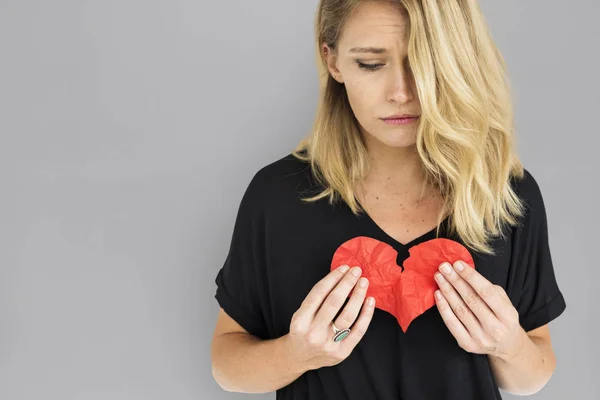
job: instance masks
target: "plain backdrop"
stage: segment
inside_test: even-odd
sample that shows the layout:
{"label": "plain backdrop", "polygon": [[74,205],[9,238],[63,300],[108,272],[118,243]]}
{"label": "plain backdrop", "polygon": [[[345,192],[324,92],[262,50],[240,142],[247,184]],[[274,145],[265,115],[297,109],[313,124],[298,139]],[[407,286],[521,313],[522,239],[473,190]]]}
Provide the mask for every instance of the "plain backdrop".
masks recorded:
{"label": "plain backdrop", "polygon": [[[219,1],[143,0],[0,0],[0,400],[168,400],[275,398],[274,393],[263,395],[225,393],[211,377],[210,344],[218,310],[214,279],[226,256],[238,205],[249,180],[259,168],[289,153],[309,130],[315,113],[318,89],[313,44],[313,23],[317,0]],[[489,0],[480,2],[495,39],[507,61],[514,87],[519,153],[540,184],[547,208],[550,242],[557,279],[567,302],[567,311],[550,325],[558,366],[549,384],[534,399],[598,399],[600,368],[598,270],[598,137],[600,124],[598,26],[600,4],[596,1]]]}

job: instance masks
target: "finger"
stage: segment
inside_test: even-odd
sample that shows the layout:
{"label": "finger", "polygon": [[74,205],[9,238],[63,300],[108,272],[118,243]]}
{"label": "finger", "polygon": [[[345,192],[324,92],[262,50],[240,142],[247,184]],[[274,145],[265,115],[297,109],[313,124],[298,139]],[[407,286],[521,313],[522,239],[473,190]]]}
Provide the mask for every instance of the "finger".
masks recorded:
{"label": "finger", "polygon": [[482,327],[479,320],[465,303],[459,294],[452,285],[440,273],[436,273],[435,277],[441,292],[443,296],[442,300],[446,302],[451,310],[452,315],[459,320],[462,326],[467,329],[467,330],[471,336],[475,337],[482,334]]}
{"label": "finger", "polygon": [[454,263],[454,269],[461,278],[469,284],[492,311],[498,319],[503,320],[503,316],[506,315],[506,307],[512,307],[512,304],[500,286],[495,285],[473,268],[466,266],[460,269],[462,261],[458,261]]}
{"label": "finger", "polygon": [[369,326],[373,316],[375,307],[375,299],[371,297],[369,298],[373,300],[373,304],[369,304],[369,299],[363,303],[362,309],[358,318],[352,327],[350,334],[340,342],[335,344],[339,344],[341,347],[341,351],[348,355],[352,350],[364,336]]}
{"label": "finger", "polygon": [[[460,296],[462,301],[467,306],[481,323],[488,325],[494,324],[498,320],[493,312],[488,305],[471,285],[471,284],[464,279],[455,270],[447,261],[440,266],[440,271],[443,273],[444,277]],[[449,298],[451,305],[453,299]],[[445,268],[449,266],[449,270]]]}
{"label": "finger", "polygon": [[349,272],[349,266],[345,265],[334,269],[312,287],[308,294],[302,302],[297,312],[297,319],[303,323],[310,324],[322,303],[325,298],[344,277]]}
{"label": "finger", "polygon": [[469,332],[454,313],[450,305],[443,295],[440,291],[436,291],[435,299],[437,307],[446,325],[461,347],[465,347],[469,348],[472,344],[473,340]]}
{"label": "finger", "polygon": [[361,307],[364,303],[364,299],[367,291],[368,283],[368,279],[362,276],[358,281],[357,285],[353,288],[351,297],[341,313],[335,321],[336,328],[343,329],[350,327],[355,321],[359,313]]}
{"label": "finger", "polygon": [[[350,292],[354,287],[362,271],[359,267],[355,267],[350,270],[327,296],[322,303],[312,323],[322,327],[329,326],[334,318],[346,301]],[[358,272],[358,276],[354,274]]]}

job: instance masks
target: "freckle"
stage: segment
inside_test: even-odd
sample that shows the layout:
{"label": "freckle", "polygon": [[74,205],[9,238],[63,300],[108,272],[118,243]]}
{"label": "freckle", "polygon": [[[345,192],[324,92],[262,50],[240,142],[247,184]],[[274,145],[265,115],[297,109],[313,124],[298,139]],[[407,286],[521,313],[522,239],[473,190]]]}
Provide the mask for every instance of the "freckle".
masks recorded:
{"label": "freckle", "polygon": [[379,198],[380,197],[376,196],[376,199],[379,200]]}

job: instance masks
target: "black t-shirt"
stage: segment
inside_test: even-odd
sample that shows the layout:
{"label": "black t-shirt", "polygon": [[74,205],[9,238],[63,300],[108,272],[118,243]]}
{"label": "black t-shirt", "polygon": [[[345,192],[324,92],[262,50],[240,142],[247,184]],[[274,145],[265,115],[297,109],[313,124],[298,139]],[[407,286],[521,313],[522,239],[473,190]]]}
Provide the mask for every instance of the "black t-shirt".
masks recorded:
{"label": "black t-shirt", "polygon": [[[260,169],[251,180],[243,196],[235,222],[230,249],[223,265],[216,277],[216,299],[225,312],[250,333],[262,339],[273,339],[287,334],[292,316],[314,285],[329,273],[333,253],[343,242],[358,236],[368,236],[391,245],[398,253],[397,262],[399,266],[409,256],[409,247],[435,238],[435,228],[404,245],[386,234],[366,213],[356,217],[344,201],[331,206],[326,197],[314,203],[303,202],[299,198],[313,196],[319,189],[308,165],[289,154]],[[502,399],[486,356],[467,352],[460,348],[435,306],[414,319],[405,334],[393,315],[376,307],[366,333],[348,357],[339,364],[308,371],[293,382],[277,391],[276,399],[347,400],[475,400]],[[531,174],[526,170],[526,178],[514,182],[516,193],[527,202],[527,211],[520,226],[512,228],[506,237],[494,239],[491,243],[497,253],[494,257],[470,250],[477,270],[490,281],[504,288],[520,316],[520,323],[526,331],[539,327],[558,317],[567,307],[556,281],[549,246],[546,214],[540,189]],[[465,244],[457,237],[448,235],[445,219],[439,235]]]}

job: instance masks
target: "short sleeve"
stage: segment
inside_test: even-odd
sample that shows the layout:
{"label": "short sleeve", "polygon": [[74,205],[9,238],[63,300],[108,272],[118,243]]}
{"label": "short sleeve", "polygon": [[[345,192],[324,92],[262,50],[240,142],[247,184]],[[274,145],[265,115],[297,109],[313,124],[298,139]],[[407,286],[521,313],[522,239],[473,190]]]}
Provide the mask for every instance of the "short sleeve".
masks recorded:
{"label": "short sleeve", "polygon": [[255,175],[245,191],[238,209],[228,252],[222,267],[218,272],[215,279],[216,287],[215,298],[226,313],[251,334],[262,339],[267,339],[268,331],[264,312],[266,299],[266,272],[264,252],[264,209],[257,175]]}
{"label": "short sleeve", "polygon": [[549,244],[548,225],[545,206],[541,191],[533,176],[525,169],[525,177],[517,183],[517,194],[524,200],[526,209],[520,225],[514,228],[512,239],[511,271],[513,272],[513,289],[510,297],[518,312],[521,325],[526,332],[544,325],[557,318],[566,308],[565,300],[557,282]]}

